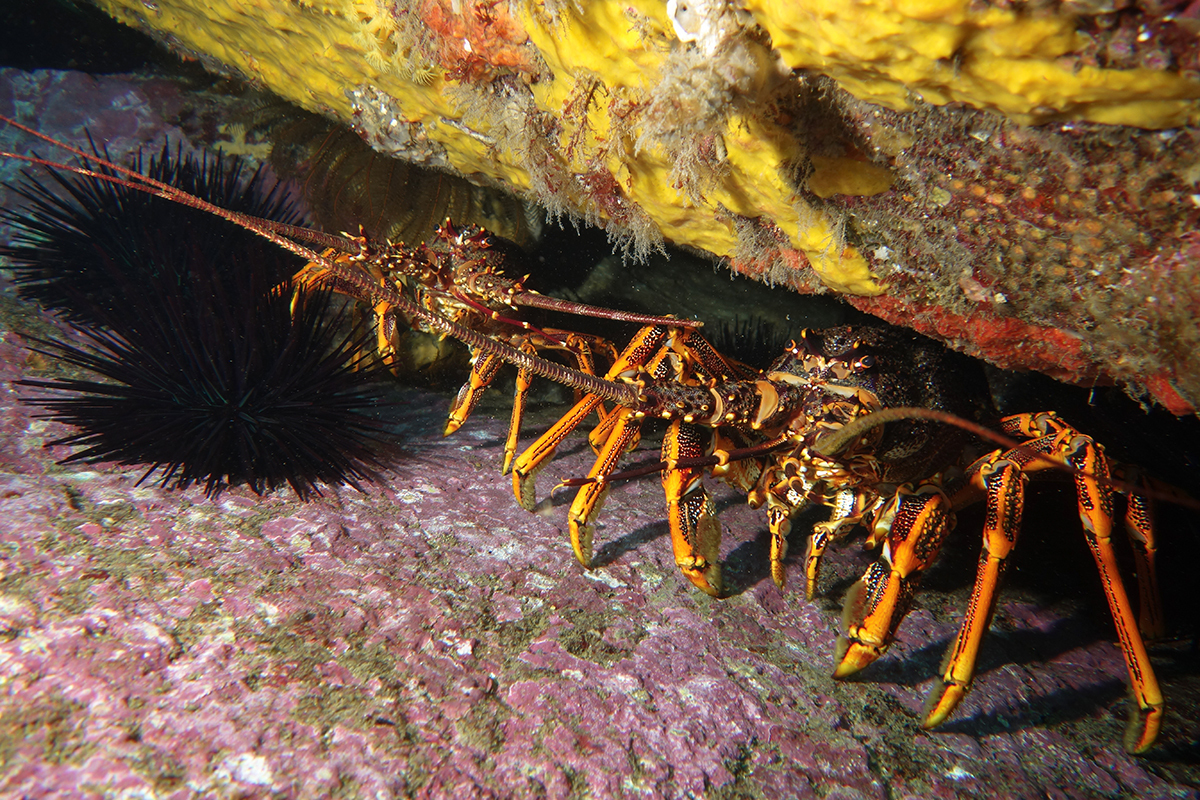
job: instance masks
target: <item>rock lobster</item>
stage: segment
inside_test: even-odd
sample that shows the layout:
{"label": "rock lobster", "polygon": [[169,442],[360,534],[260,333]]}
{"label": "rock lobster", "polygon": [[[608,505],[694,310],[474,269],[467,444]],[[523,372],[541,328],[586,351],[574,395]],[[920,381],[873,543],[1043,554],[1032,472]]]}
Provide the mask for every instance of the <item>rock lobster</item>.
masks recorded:
{"label": "rock lobster", "polygon": [[[723,356],[699,334],[700,322],[620,312],[543,297],[503,274],[504,246],[482,229],[444,224],[430,244],[415,247],[279,224],[228,211],[0,117],[6,123],[68,150],[83,160],[74,166],[11,153],[1,155],[129,186],[227,219],[306,259],[296,283],[328,286],[369,306],[376,316],[378,348],[388,358],[399,322],[463,341],[473,352],[471,375],[452,404],[446,434],[463,424],[504,362],[518,367],[517,391],[504,459],[519,504],[531,509],[536,501],[533,476],[552,459],[556,447],[595,410],[601,418],[589,437],[598,457],[587,478],[564,482],[579,489],[569,514],[572,545],[581,564],[590,566],[594,522],[613,480],[661,470],[676,564],[696,586],[713,595],[721,594],[720,524],[701,478],[710,474],[746,493],[751,505],[767,507],[772,577],[781,586],[792,518],[809,505],[829,506],[830,519],[813,527],[804,559],[806,594],[812,598],[826,546],[860,524],[868,529],[868,544],[882,546],[881,556],[849,592],[834,677],[847,677],[878,658],[888,647],[913,600],[923,571],[934,561],[962,506],[985,500],[984,545],[968,610],[931,697],[923,723],[929,728],[945,721],[971,686],[979,646],[995,607],[997,586],[1018,535],[1027,475],[1055,467],[1073,472],[1085,537],[1100,571],[1127,665],[1136,706],[1124,741],[1129,752],[1142,753],[1153,744],[1162,722],[1164,703],[1142,639],[1163,633],[1157,594],[1154,533],[1147,502],[1093,440],[1051,413],[1015,415],[999,421],[1004,434],[1018,439],[961,465],[967,430],[985,434],[979,388],[964,385],[953,355],[931,342],[870,327],[806,333],[762,372]],[[526,394],[533,374],[573,387],[581,394],[571,410],[519,456],[515,456]],[[601,336],[535,327],[514,315],[521,305],[640,323],[644,326],[621,352]],[[1136,618],[1117,569],[1111,537],[1114,491],[1126,496],[1125,527],[1137,558],[1141,615]],[[642,422],[650,417],[667,421],[661,461],[642,471],[618,473],[618,462],[640,439]],[[572,367],[541,357],[547,350],[565,352]],[[597,357],[609,367],[599,376]]]}
{"label": "rock lobster", "polygon": [[[830,543],[860,525],[868,529],[868,547],[881,547],[881,556],[848,592],[834,675],[843,679],[861,670],[885,652],[912,603],[923,571],[933,563],[961,508],[985,500],[983,543],[975,584],[961,628],[928,701],[923,724],[931,728],[945,721],[970,688],[979,648],[996,606],[997,588],[1019,534],[1027,476],[1049,469],[1068,469],[1074,477],[1084,535],[1099,570],[1129,673],[1135,705],[1124,740],[1127,751],[1141,754],[1153,744],[1161,726],[1164,702],[1142,638],[1164,635],[1157,581],[1155,536],[1146,494],[1152,490],[1127,483],[1124,468],[1107,458],[1101,446],[1051,412],[1001,418],[1002,438],[969,420],[987,412],[981,385],[971,386],[973,372],[953,354],[925,338],[872,327],[846,327],[806,333],[761,374],[718,355],[696,331],[680,328],[644,327],[607,377],[632,389],[589,435],[599,454],[587,478],[564,482],[580,488],[569,512],[571,539],[581,564],[590,565],[594,520],[613,480],[661,470],[676,564],[697,587],[714,596],[721,593],[719,550],[721,528],[701,479],[705,470],[747,494],[750,505],[767,507],[772,577],[781,588],[792,517],[811,505],[831,508],[830,520],[815,525],[804,557],[806,597],[814,597],[822,555]],[[533,477],[599,399],[585,397],[521,455],[513,465],[514,493],[525,508],[535,504]],[[1140,616],[1135,615],[1118,571],[1112,539],[1114,491],[1126,496],[1124,526],[1133,548],[1139,582]],[[637,441],[639,427],[647,417],[667,420],[660,462],[650,468],[614,474],[618,458]],[[967,430],[1005,445],[961,464]],[[941,422],[956,426],[948,436]]]}

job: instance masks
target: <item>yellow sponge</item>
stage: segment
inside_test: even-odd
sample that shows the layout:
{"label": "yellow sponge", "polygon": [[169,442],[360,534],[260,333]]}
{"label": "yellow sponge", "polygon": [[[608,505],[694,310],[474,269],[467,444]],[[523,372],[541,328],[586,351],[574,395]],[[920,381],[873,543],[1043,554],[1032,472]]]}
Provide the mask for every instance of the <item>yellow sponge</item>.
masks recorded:
{"label": "yellow sponge", "polygon": [[994,110],[1024,122],[1054,117],[1164,127],[1196,119],[1200,84],[1167,72],[1073,69],[1059,60],[1079,44],[1070,18],[990,9],[972,12],[969,0],[749,0],[743,7],[721,0],[609,0],[524,2],[483,0],[158,0],[96,0],[115,17],[262,85],[302,106],[352,122],[378,150],[504,185],[544,203],[552,212],[573,214],[603,225],[625,246],[642,253],[665,240],[748,262],[760,255],[740,232],[750,224],[769,227],[800,253],[791,263],[811,266],[824,284],[838,291],[869,295],[884,292],[863,256],[838,235],[839,224],[812,205],[816,198],[887,191],[893,181],[888,167],[836,153],[817,152],[797,134],[790,109],[799,91],[792,68],[825,73],[860,98],[904,110],[920,98],[932,103],[960,102]]}
{"label": "yellow sponge", "polygon": [[915,98],[939,105],[955,101],[1001,113],[1020,123],[1067,119],[1165,129],[1200,120],[1200,83],[1164,70],[1141,69],[1115,70],[1083,65],[1067,57],[1084,45],[1072,16],[992,7],[972,11],[972,0],[747,0],[746,6],[765,29],[789,67],[814,70],[830,76],[857,97],[902,111],[912,108]]}

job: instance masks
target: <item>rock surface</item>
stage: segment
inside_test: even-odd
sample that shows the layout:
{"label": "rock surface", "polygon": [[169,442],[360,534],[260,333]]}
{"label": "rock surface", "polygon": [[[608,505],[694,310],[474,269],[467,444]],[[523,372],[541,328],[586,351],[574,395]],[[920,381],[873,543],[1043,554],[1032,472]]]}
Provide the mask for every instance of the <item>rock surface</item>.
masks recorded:
{"label": "rock surface", "polygon": [[[659,482],[649,478],[614,488],[598,533],[596,570],[579,568],[567,544],[565,492],[533,516],[517,507],[498,468],[507,407],[500,396],[450,439],[439,437],[448,397],[405,389],[393,424],[404,451],[384,481],[364,494],[336,488],[306,506],[284,492],[260,498],[238,487],[214,499],[142,483],[139,469],[55,465],[68,452],[42,445],[66,432],[21,403],[11,382],[47,365],[27,351],[20,331],[64,334],[8,291],[0,301],[0,795],[17,797],[238,798],[371,797],[823,797],[827,798],[1092,797],[1196,798],[1199,672],[1187,639],[1154,648],[1172,711],[1159,745],[1149,758],[1130,758],[1119,746],[1125,713],[1124,668],[1086,552],[1071,528],[1046,530],[1036,520],[1071,496],[1053,492],[1028,514],[1026,546],[985,648],[975,689],[943,729],[923,732],[917,722],[924,694],[966,604],[979,519],[967,516],[888,655],[854,683],[829,678],[841,595],[870,559],[849,545],[831,554],[818,603],[775,589],[766,572],[765,521],[730,491],[720,495],[731,597],[718,601],[693,591],[673,566]],[[577,437],[543,475],[543,495],[553,479],[586,473],[589,456]],[[1163,549],[1171,566],[1171,542],[1196,535],[1195,523],[1166,508]],[[75,86],[106,105],[122,91],[117,78]],[[543,429],[561,403],[536,414],[526,432]],[[102,127],[107,117],[81,114],[69,124]],[[1174,580],[1167,594],[1182,595],[1183,580]]]}

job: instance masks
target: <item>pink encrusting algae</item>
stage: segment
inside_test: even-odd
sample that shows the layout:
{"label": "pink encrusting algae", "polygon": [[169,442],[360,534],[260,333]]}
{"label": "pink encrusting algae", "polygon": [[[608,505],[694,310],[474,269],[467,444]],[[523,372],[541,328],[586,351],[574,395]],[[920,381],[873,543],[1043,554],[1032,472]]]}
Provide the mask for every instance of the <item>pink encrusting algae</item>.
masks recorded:
{"label": "pink encrusting algae", "polygon": [[[404,452],[365,494],[340,487],[305,505],[285,490],[258,497],[242,486],[207,499],[202,490],[168,491],[112,465],[55,465],[70,451],[42,446],[67,432],[20,402],[11,382],[47,370],[18,330],[69,335],[5,289],[0,325],[0,795],[18,797],[421,797],[1015,797],[1195,797],[1196,769],[1176,757],[1196,739],[1197,678],[1179,647],[1162,651],[1181,666],[1164,680],[1171,710],[1158,761],[1128,757],[1119,744],[1126,711],[1121,659],[1097,593],[1081,601],[1052,582],[1018,584],[1002,600],[973,691],[943,730],[924,732],[918,725],[921,702],[966,599],[972,555],[930,581],[887,657],[855,683],[830,679],[840,594],[870,559],[852,546],[830,552],[818,602],[776,590],[766,571],[766,538],[762,516],[731,491],[719,494],[731,597],[715,601],[683,581],[670,554],[661,488],[654,478],[615,487],[600,522],[595,570],[580,569],[567,541],[561,495],[547,516],[519,509],[499,468],[508,409],[502,398],[443,440],[446,396],[402,389],[388,423]],[[99,99],[123,96],[136,116],[154,106],[135,80],[42,74],[42,89],[86,85]],[[593,457],[584,444],[569,445],[544,479],[583,474]],[[1066,563],[1092,575],[1081,536]],[[563,410],[554,404],[526,424],[539,431]],[[978,527],[963,521],[956,542],[966,553]]]}

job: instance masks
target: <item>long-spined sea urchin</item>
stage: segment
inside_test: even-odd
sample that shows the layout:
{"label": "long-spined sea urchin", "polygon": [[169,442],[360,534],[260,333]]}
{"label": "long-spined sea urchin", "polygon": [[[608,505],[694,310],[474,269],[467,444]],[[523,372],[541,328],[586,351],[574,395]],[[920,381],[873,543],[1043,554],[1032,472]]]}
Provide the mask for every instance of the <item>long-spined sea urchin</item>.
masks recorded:
{"label": "long-spined sea urchin", "polygon": [[[248,263],[258,264],[276,280],[286,280],[297,268],[296,259],[253,233],[207,213],[173,203],[119,183],[52,170],[48,174],[58,188],[29,176],[14,191],[29,202],[20,212],[0,208],[0,217],[13,226],[13,244],[0,248],[0,254],[9,257],[20,293],[74,322],[95,325],[94,309],[119,307],[122,282],[113,280],[114,269],[134,286],[161,275],[184,282],[181,270],[190,257],[184,250],[203,240],[205,253],[218,270]],[[140,151],[132,164],[135,170],[227,209],[282,223],[296,223],[302,215],[277,187],[268,189],[261,169],[247,175],[244,160],[206,152],[198,157],[166,145],[144,168]],[[117,172],[100,163],[95,169],[103,175],[117,176]],[[189,236],[178,236],[186,228]]]}
{"label": "long-spined sea urchin", "polygon": [[294,305],[289,290],[278,287],[230,288],[201,268],[193,271],[189,291],[170,281],[156,281],[118,317],[106,315],[104,329],[79,328],[88,345],[40,341],[38,351],[96,374],[100,379],[21,380],[19,385],[67,394],[31,399],[51,417],[80,429],[50,443],[83,448],[64,460],[151,465],[142,480],[161,469],[160,484],[183,488],[202,482],[209,496],[228,485],[245,483],[258,494],[288,483],[302,500],[320,492],[316,482],[353,485],[376,476],[385,428],[371,412],[385,403],[382,380],[388,375],[382,365],[362,353],[370,338],[361,330],[348,336],[342,314],[329,314],[330,296],[325,292],[299,294]]}
{"label": "long-spined sea urchin", "polygon": [[[258,494],[288,483],[303,500],[320,492],[318,482],[358,484],[378,471],[385,430],[372,412],[384,403],[385,369],[367,353],[369,334],[351,326],[327,292],[292,294],[289,277],[296,267],[293,257],[251,235],[247,251],[230,245],[245,233],[236,226],[156,197],[144,203],[140,193],[93,180],[79,181],[54,173],[53,177],[74,200],[56,197],[37,184],[34,217],[17,222],[28,234],[22,244],[26,275],[37,275],[50,303],[70,317],[84,345],[38,340],[37,350],[96,376],[17,382],[55,394],[28,399],[54,418],[80,429],[51,443],[82,448],[64,460],[150,465],[142,481],[161,469],[160,484],[185,488],[201,482],[210,496],[230,484],[245,483]],[[224,203],[231,197],[261,211],[277,201],[238,181],[239,166],[226,170],[212,163],[163,159],[157,172]],[[87,274],[60,276],[55,270],[66,267],[63,254],[88,254]],[[148,217],[128,217],[131,204],[139,205]]]}

